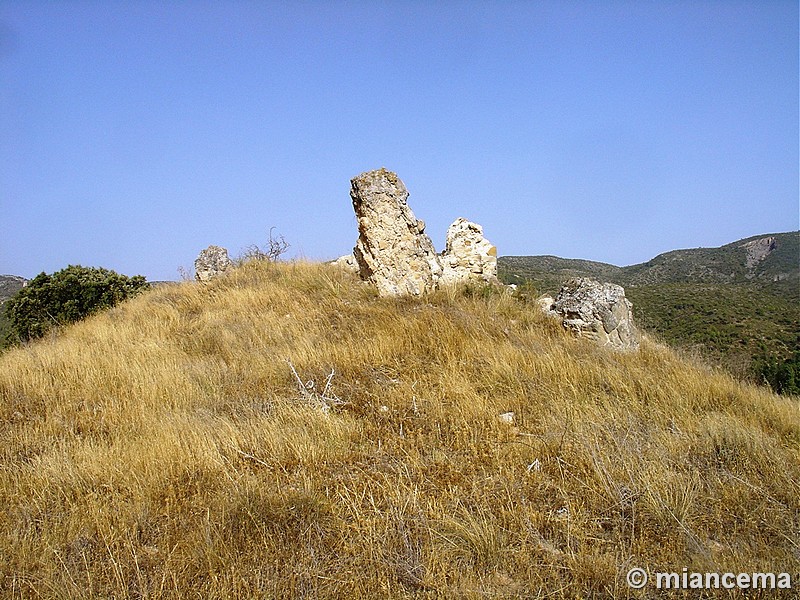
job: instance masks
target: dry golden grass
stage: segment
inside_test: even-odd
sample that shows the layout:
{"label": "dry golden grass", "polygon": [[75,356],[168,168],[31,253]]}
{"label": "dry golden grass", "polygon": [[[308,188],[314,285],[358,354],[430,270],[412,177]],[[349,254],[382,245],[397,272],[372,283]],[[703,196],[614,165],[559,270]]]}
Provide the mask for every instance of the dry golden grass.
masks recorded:
{"label": "dry golden grass", "polygon": [[[665,571],[800,572],[800,402],[742,384],[649,342],[634,355],[616,354],[570,338],[534,307],[508,295],[452,288],[424,299],[380,299],[348,274],[323,265],[250,263],[218,282],[159,288],[39,342],[0,355],[0,595],[11,598],[643,598],[649,595],[627,589],[624,576],[632,565]],[[516,414],[512,425],[497,418],[508,410]]]}

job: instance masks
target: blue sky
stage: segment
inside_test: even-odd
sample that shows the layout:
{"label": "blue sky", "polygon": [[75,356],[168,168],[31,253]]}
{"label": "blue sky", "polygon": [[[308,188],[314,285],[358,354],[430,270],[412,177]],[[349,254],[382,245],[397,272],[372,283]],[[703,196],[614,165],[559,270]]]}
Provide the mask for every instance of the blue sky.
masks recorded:
{"label": "blue sky", "polygon": [[101,266],[154,279],[178,279],[178,267],[190,268],[198,252],[209,244],[223,245],[235,254],[251,243],[264,243],[272,226],[291,244],[290,255],[319,261],[351,252],[357,233],[349,193],[349,178],[381,166],[397,172],[410,191],[410,205],[441,251],[447,226],[460,215],[481,224],[501,255],[550,254],[628,265],[676,248],[716,246],[752,235],[798,229],[798,3],[781,1],[493,2],[230,2],[33,2],[6,0],[0,7],[0,272],[28,277],[74,264]]}

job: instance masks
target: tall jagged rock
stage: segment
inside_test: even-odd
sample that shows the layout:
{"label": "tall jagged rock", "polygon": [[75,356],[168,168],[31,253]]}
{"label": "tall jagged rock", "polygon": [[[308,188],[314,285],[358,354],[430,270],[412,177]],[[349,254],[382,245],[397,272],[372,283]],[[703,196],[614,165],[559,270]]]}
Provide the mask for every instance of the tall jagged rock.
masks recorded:
{"label": "tall jagged rock", "polygon": [[497,281],[497,248],[483,236],[483,228],[478,224],[471,222],[464,218],[459,218],[447,229],[446,242],[446,247],[441,256],[442,271],[441,282],[445,284],[462,281],[475,280],[493,283]]}
{"label": "tall jagged rock", "polygon": [[568,281],[562,287],[552,308],[562,319],[563,326],[581,337],[586,337],[595,341],[602,346],[608,346],[618,350],[638,350],[641,335],[633,322],[632,305],[625,297],[624,290],[621,286],[609,283],[600,283],[589,278],[577,278]]}
{"label": "tall jagged rock", "polygon": [[351,197],[358,222],[359,236],[353,254],[358,265],[361,278],[374,284],[381,296],[420,295],[434,289],[441,274],[441,267],[432,242],[424,232],[426,224],[416,218],[407,203],[408,191],[396,174],[383,168],[378,170],[363,173],[351,180]]}
{"label": "tall jagged rock", "polygon": [[222,275],[232,268],[233,264],[228,255],[228,251],[224,248],[212,245],[201,251],[194,263],[195,269],[195,277],[197,281],[205,282]]}

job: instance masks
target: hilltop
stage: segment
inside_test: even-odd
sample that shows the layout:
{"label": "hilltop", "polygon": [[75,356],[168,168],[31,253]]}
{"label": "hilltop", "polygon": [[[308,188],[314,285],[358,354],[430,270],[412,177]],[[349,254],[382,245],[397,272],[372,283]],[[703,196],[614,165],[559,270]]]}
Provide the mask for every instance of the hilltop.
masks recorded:
{"label": "hilltop", "polygon": [[615,353],[571,336],[524,298],[481,286],[448,287],[420,298],[383,298],[348,272],[322,264],[253,262],[207,284],[187,283],[158,287],[47,338],[0,354],[0,594],[8,597],[225,598],[263,597],[374,598],[500,598],[653,597],[654,590],[630,591],[624,577],[634,565],[654,571],[800,572],[796,533],[800,527],[800,422],[797,399],[782,398],[680,357],[667,348],[645,339],[638,353]]}
{"label": "hilltop", "polygon": [[697,352],[742,377],[758,378],[752,369],[767,360],[782,360],[791,356],[800,341],[800,231],[753,236],[716,248],[703,248],[666,252],[642,264],[620,267],[604,263],[547,256],[507,256],[498,259],[498,276],[506,283],[529,283],[540,293],[556,293],[565,280],[574,277],[587,276],[624,285],[627,297],[633,302],[636,319],[642,326],[673,346]]}
{"label": "hilltop", "polygon": [[[624,267],[587,260],[561,258],[554,256],[503,256],[498,259],[501,277],[510,282],[525,280],[533,282],[544,291],[555,292],[562,282],[570,277],[589,276],[625,286],[635,286],[673,284],[779,284],[775,287],[800,295],[800,231],[753,236],[715,248],[680,249],[660,254],[647,262]],[[772,240],[772,243],[756,244],[762,240]]]}

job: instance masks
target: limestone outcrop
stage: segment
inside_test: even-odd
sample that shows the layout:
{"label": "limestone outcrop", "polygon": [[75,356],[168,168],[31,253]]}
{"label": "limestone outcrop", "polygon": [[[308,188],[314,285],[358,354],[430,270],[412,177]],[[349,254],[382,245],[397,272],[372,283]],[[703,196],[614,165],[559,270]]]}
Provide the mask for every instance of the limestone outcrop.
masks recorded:
{"label": "limestone outcrop", "polygon": [[777,247],[777,242],[775,237],[770,236],[751,241],[741,245],[740,247],[745,249],[746,253],[746,266],[749,270],[753,270],[758,264],[767,258]]}
{"label": "limestone outcrop", "polygon": [[441,267],[432,242],[424,232],[426,224],[416,218],[407,203],[408,191],[396,174],[384,169],[363,173],[351,180],[351,196],[358,223],[359,236],[353,254],[358,265],[361,278],[375,285],[381,296],[420,295],[433,290],[441,274]]}
{"label": "limestone outcrop", "polygon": [[358,222],[359,236],[352,256],[343,256],[331,263],[359,274],[362,279],[374,285],[381,296],[420,295],[434,290],[440,285],[470,280],[497,283],[497,250],[484,236],[482,227],[463,218],[457,219],[448,229],[445,251],[439,256],[425,230],[424,222],[416,218],[407,201],[409,194],[405,186],[395,173],[382,169],[363,173],[351,180],[351,197]]}
{"label": "limestone outcrop", "polygon": [[551,315],[556,315],[554,308],[555,300],[553,297],[545,295],[545,296],[538,297],[536,301],[541,310],[544,314]]}
{"label": "limestone outcrop", "polygon": [[201,251],[194,263],[195,269],[195,277],[197,281],[206,282],[211,280],[224,274],[233,267],[233,263],[229,257],[227,249],[213,245]]}
{"label": "limestone outcrop", "polygon": [[629,351],[638,349],[641,336],[633,322],[632,305],[625,297],[624,290],[621,286],[609,283],[600,283],[589,278],[577,278],[569,281],[562,287],[552,308],[561,317],[563,326],[581,337],[592,339],[602,346],[607,346],[618,350]]}
{"label": "limestone outcrop", "polygon": [[342,256],[335,260],[329,262],[329,264],[340,267],[352,273],[357,274],[359,273],[359,266],[355,259],[354,254],[352,254]]}
{"label": "limestone outcrop", "polygon": [[448,229],[446,237],[446,247],[441,256],[442,272],[440,282],[444,284],[469,280],[475,280],[493,283],[497,281],[497,248],[483,236],[483,227],[464,218],[458,218]]}

